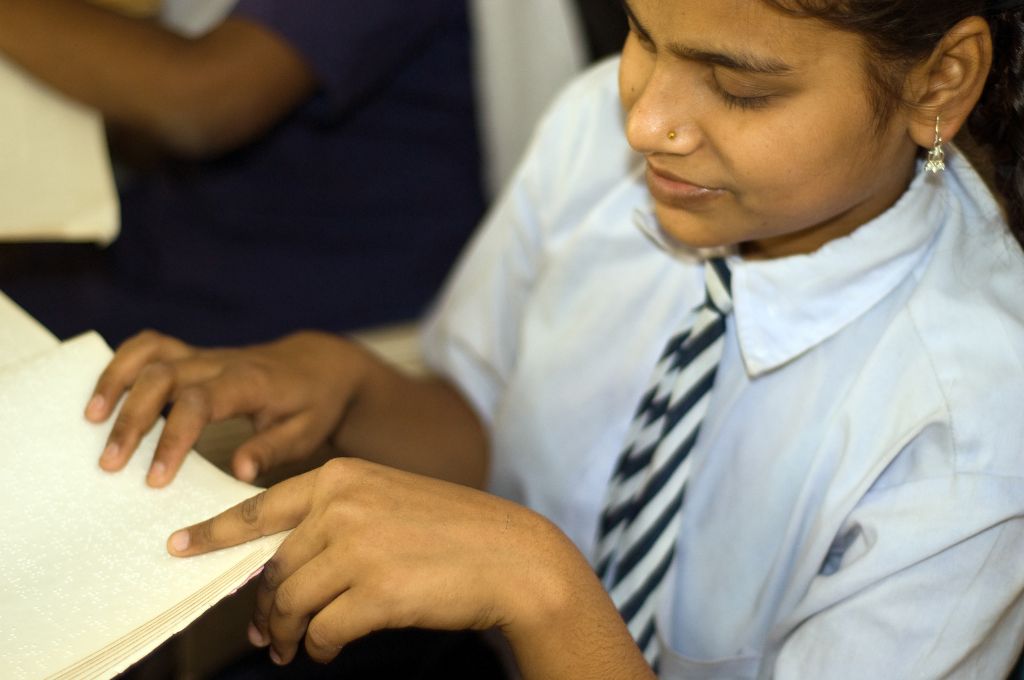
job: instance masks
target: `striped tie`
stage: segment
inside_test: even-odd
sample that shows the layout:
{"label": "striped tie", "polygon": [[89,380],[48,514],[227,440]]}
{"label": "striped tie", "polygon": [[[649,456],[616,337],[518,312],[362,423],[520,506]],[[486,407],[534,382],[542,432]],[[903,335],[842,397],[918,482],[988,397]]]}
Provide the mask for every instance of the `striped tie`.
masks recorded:
{"label": "striped tie", "polygon": [[658,363],[648,389],[640,401],[612,479],[600,524],[597,546],[596,570],[649,663],[657,669],[660,654],[655,635],[655,616],[660,590],[673,559],[681,522],[681,509],[690,466],[689,454],[698,435],[724,345],[725,317],[731,310],[730,273],[723,259],[711,259],[705,267],[706,300],[688,316],[683,331],[671,338]]}

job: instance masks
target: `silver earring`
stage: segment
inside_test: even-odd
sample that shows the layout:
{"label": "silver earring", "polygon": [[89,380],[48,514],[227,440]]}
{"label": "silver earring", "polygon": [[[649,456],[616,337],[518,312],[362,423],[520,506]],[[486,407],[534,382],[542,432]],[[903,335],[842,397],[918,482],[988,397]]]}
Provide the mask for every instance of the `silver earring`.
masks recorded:
{"label": "silver earring", "polygon": [[924,167],[925,171],[936,174],[946,169],[945,162],[945,153],[943,149],[943,140],[941,136],[940,125],[940,117],[936,116],[935,139],[933,147],[929,153],[927,161]]}

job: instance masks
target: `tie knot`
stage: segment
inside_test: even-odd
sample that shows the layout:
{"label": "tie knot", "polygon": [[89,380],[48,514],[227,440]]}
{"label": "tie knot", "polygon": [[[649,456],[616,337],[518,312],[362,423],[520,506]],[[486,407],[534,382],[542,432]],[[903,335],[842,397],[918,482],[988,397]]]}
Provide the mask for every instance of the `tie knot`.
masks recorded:
{"label": "tie knot", "polygon": [[713,258],[706,261],[705,272],[706,298],[705,305],[714,308],[722,315],[728,315],[732,310],[731,273],[724,258]]}

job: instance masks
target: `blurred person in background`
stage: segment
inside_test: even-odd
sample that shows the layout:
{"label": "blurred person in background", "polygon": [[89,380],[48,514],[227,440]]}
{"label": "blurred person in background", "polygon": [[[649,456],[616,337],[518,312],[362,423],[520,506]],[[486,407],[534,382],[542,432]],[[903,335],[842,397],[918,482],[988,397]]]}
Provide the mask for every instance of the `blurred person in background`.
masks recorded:
{"label": "blurred person in background", "polygon": [[0,288],[62,338],[95,327],[112,345],[143,328],[156,328],[203,344],[257,341],[304,326],[341,331],[414,318],[429,301],[483,210],[466,0],[379,0],[375,2],[240,0],[225,20],[203,35],[187,38],[151,20],[135,18],[78,0],[0,0],[0,53],[65,94],[99,110],[107,120],[115,150],[130,170],[120,178],[122,233],[112,245],[25,244],[0,246]]}

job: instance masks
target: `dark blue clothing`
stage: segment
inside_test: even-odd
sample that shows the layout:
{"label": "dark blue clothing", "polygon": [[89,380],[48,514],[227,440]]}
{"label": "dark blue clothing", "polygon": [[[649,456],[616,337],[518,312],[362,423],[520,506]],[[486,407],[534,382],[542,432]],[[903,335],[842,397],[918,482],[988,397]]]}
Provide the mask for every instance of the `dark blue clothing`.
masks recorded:
{"label": "dark blue clothing", "polygon": [[314,69],[322,86],[316,95],[260,140],[214,161],[175,164],[160,174],[141,175],[121,189],[122,234],[110,248],[78,272],[46,272],[45,257],[12,280],[0,273],[0,287],[61,337],[96,327],[112,344],[147,326],[199,343],[214,344],[260,341],[305,326],[344,331],[418,316],[432,296],[483,210],[465,0],[376,0],[367,4],[330,0],[241,0],[234,13],[263,24],[290,43]]}

